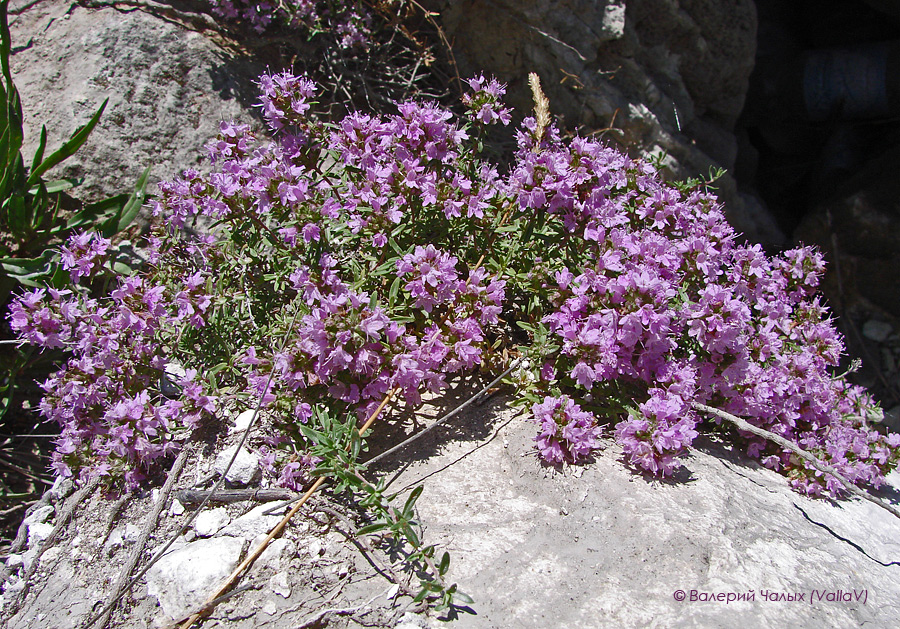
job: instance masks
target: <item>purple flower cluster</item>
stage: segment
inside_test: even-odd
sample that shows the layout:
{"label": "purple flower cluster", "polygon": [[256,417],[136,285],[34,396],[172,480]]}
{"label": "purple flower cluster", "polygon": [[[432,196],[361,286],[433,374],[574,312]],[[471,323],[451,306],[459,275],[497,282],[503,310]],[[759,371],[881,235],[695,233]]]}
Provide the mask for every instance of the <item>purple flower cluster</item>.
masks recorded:
{"label": "purple flower cluster", "polygon": [[[678,464],[675,457],[692,443],[699,419],[690,404],[696,402],[714,405],[796,442],[827,445],[821,453],[824,460],[861,483],[880,484],[886,469],[886,440],[859,419],[870,413],[874,403],[859,389],[831,376],[844,346],[814,292],[823,269],[822,256],[810,248],[799,248],[771,260],[756,246],[741,245],[712,197],[698,191],[684,193],[662,183],[647,166],[630,160],[598,144],[577,139],[566,145],[551,139],[540,152],[533,151],[533,139],[522,134],[519,167],[513,171],[520,206],[558,216],[560,232],[579,241],[579,256],[546,278],[558,307],[542,319],[562,345],[555,364],[557,377],[596,397],[627,386],[632,414],[618,424],[615,434],[631,462],[654,473],[669,474]],[[772,466],[793,471],[796,485],[814,494],[823,488],[819,478],[776,446],[750,439],[749,452]],[[857,437],[852,453],[844,449],[848,431]]]}
{"label": "purple flower cluster", "polygon": [[467,109],[470,117],[486,125],[501,122],[504,126],[509,124],[511,120],[511,110],[503,106],[502,98],[506,91],[506,85],[500,83],[494,78],[487,80],[482,74],[477,77],[471,78],[467,82],[472,91],[463,95],[463,102]]}
{"label": "purple flower cluster", "polygon": [[95,475],[108,476],[112,481],[123,477],[127,487],[136,487],[156,460],[176,452],[179,446],[171,437],[183,427],[192,428],[199,424],[203,416],[215,412],[216,401],[197,380],[195,370],[189,370],[176,382],[181,394],[169,400],[160,395],[160,375],[167,366],[163,348],[158,338],[159,331],[175,326],[179,317],[170,306],[173,295],[165,295],[162,286],[149,287],[141,277],[125,277],[109,298],[101,302],[72,292],[40,289],[27,293],[12,303],[10,325],[23,339],[38,346],[68,350],[72,355],[67,364],[42,385],[46,395],[39,406],[43,416],[58,423],[62,429],[52,460],[52,467],[59,476],[70,476],[79,469],[83,478]]}
{"label": "purple flower cluster", "polygon": [[81,278],[92,276],[102,265],[106,260],[111,241],[94,232],[85,232],[71,235],[65,246],[61,247],[61,262],[64,269],[69,271],[72,282],[78,283]]}
{"label": "purple flower cluster", "polygon": [[315,94],[315,85],[306,78],[293,76],[290,72],[284,72],[271,75],[265,74],[260,77],[259,85],[261,97],[260,107],[270,129],[276,132],[280,131],[287,126],[300,126],[305,122],[307,113],[311,106],[309,101]]}
{"label": "purple flower cluster", "polygon": [[[407,404],[419,405],[423,391],[441,392],[453,375],[497,367],[512,343],[511,323],[517,320],[533,334],[534,377],[523,394],[539,425],[538,450],[551,463],[575,462],[599,446],[599,421],[616,424],[614,435],[632,464],[656,474],[670,475],[702,426],[694,403],[710,404],[797,443],[860,484],[878,485],[900,459],[900,436],[883,437],[867,425],[875,406],[865,392],[832,375],[844,347],[815,291],[824,265],[818,252],[802,247],[770,259],[757,247],[740,244],[712,195],[695,188],[680,189],[663,183],[651,166],[587,138],[562,141],[557,130],[528,118],[517,133],[518,149],[506,174],[481,158],[469,132],[508,118],[499,83],[479,77],[470,81],[469,123],[434,105],[405,101],[391,117],[352,113],[331,126],[309,116],[315,86],[304,78],[280,72],[260,77],[261,109],[276,140],[261,145],[246,125],[227,123],[208,148],[217,170],[208,175],[188,170],[180,180],[162,183],[154,211],[166,218],[167,233],[154,235],[150,255],[154,270],[140,277],[122,278],[111,298],[102,302],[56,292],[30,292],[13,305],[13,327],[30,343],[73,350],[73,360],[48,383],[43,412],[64,426],[55,464],[61,474],[79,465],[100,473],[139,471],[172,449],[171,434],[194,426],[215,407],[202,379],[189,371],[177,398],[162,399],[155,388],[167,351],[204,351],[191,363],[226,366],[233,387],[261,398],[289,435],[293,424],[315,421],[314,404],[365,416],[394,388]],[[788,474],[794,486],[811,494],[839,491],[833,478],[824,478],[780,448],[750,435],[736,435],[751,455]],[[104,244],[82,235],[68,244],[66,265],[80,277],[96,272]],[[202,236],[182,236],[176,230],[201,214],[215,220],[215,232]],[[268,464],[287,486],[298,483],[306,466],[297,458],[278,471],[274,456]],[[272,448],[283,439],[267,435]]]}
{"label": "purple flower cluster", "polygon": [[592,451],[600,447],[599,437],[602,431],[596,425],[593,415],[582,410],[580,406],[567,396],[556,398],[547,396],[542,403],[533,404],[532,411],[535,421],[540,425],[540,431],[535,440],[541,456],[548,462],[555,464],[566,462],[574,462],[589,455]]}
{"label": "purple flower cluster", "polygon": [[[369,295],[354,292],[335,272],[333,258],[325,255],[315,271],[305,267],[291,274],[292,285],[308,309],[285,349],[266,361],[259,359],[255,348],[249,349],[242,362],[255,367],[248,379],[266,403],[289,400],[295,420],[305,423],[313,413],[309,401],[327,398],[354,408],[361,416],[371,412],[392,387],[399,387],[408,403],[418,405],[422,388],[438,392],[447,386],[446,375],[472,369],[481,363],[486,341],[482,326],[497,322],[497,304],[503,300],[503,282],[493,281],[484,287],[485,273],[472,272],[468,281],[458,279],[457,273],[446,258],[443,271],[454,278],[453,285],[445,295],[443,302],[429,302],[434,305],[453,300],[454,308],[419,331],[392,321],[381,307],[371,307]],[[275,372],[272,388],[265,390],[271,369]],[[410,287],[415,281],[407,284],[406,294],[419,300]]]}

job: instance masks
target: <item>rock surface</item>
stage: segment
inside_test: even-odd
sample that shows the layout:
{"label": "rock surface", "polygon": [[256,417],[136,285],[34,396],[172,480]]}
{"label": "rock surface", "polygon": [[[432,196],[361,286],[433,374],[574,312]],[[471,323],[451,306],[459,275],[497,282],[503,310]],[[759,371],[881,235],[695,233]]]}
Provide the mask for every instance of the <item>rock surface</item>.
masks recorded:
{"label": "rock surface", "polygon": [[226,537],[195,541],[171,551],[162,557],[146,574],[148,593],[157,599],[163,612],[174,620],[190,613],[205,601],[207,597],[233,570],[239,562],[243,545],[243,540]]}
{"label": "rock surface", "polygon": [[[711,442],[692,452],[678,481],[659,482],[626,469],[616,446],[610,446],[589,465],[560,472],[541,466],[530,447],[535,429],[527,419],[507,413],[500,416],[498,430],[491,438],[448,444],[439,455],[406,468],[392,486],[405,487],[424,480],[425,490],[417,505],[430,542],[451,552],[451,578],[476,599],[476,616],[463,616],[460,627],[739,626],[743,627],[890,626],[900,605],[900,521],[870,503],[855,500],[833,503],[805,498],[789,490],[785,478]],[[690,601],[691,593],[711,595],[755,594],[755,601]],[[900,474],[895,473],[885,497],[896,506],[900,500]],[[764,591],[788,595],[805,594],[803,603],[767,600]],[[862,600],[832,602],[826,596],[839,590],[858,593]],[[681,590],[688,600],[675,600]]]}
{"label": "rock surface", "polygon": [[[540,464],[533,448],[534,425],[503,405],[510,400],[499,399],[464,414],[371,474],[384,476],[401,501],[413,485],[425,484],[416,511],[424,541],[451,553],[449,578],[476,601],[449,626],[433,617],[403,615],[410,597],[400,594],[347,540],[342,519],[332,520],[315,504],[293,518],[282,539],[267,552],[242,583],[253,586],[216,608],[211,620],[232,628],[296,627],[327,608],[357,610],[329,617],[329,627],[457,626],[462,628],[739,626],[744,627],[893,626],[900,607],[900,521],[871,503],[815,501],[790,491],[785,478],[710,440],[700,442],[675,480],[660,482],[629,470],[611,443],[589,464],[559,471]],[[121,550],[111,558],[92,553],[93,533],[104,528],[110,504],[98,497],[84,507],[58,543],[64,548],[78,530],[82,550],[42,558],[22,611],[8,620],[11,628],[78,625],[106,595],[124,556]],[[213,591],[194,568],[205,565],[203,574],[222,575],[246,543],[257,544],[266,525],[180,544],[153,573],[111,625],[124,627],[151,625]],[[166,517],[160,524],[156,540],[167,539],[185,516]],[[271,505],[258,505],[237,521],[280,520],[280,515],[260,516]],[[879,496],[900,505],[900,473]],[[137,523],[149,509],[137,499],[121,517]],[[376,551],[370,560],[383,567],[386,558]],[[392,568],[402,575],[402,562]]]}
{"label": "rock surface", "polygon": [[205,36],[137,9],[85,8],[65,0],[47,0],[37,3],[15,0],[11,9],[32,4],[22,14],[9,16],[13,47],[11,66],[25,114],[26,137],[23,152],[28,162],[36,147],[42,123],[48,130],[48,150],[55,149],[78,128],[87,122],[106,97],[110,101],[98,125],[83,148],[49,175],[84,177],[84,182],[74,193],[91,201],[132,189],[143,169],[150,167],[155,178],[169,179],[186,168],[201,166],[204,144],[214,137],[222,120],[252,120],[253,81],[266,68],[252,62],[236,60]]}

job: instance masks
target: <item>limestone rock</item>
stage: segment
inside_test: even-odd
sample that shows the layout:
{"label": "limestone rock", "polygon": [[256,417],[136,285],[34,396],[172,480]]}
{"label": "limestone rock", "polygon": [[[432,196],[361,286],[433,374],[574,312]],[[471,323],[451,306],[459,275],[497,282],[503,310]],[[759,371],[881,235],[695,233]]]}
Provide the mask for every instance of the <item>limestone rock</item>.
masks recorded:
{"label": "limestone rock", "polygon": [[23,521],[27,525],[29,526],[34,524],[43,523],[54,513],[55,509],[52,505],[45,505],[40,507],[39,507],[30,513]]}
{"label": "limestone rock", "polygon": [[155,564],[146,575],[149,594],[157,599],[164,613],[175,620],[204,602],[214,588],[222,582],[238,564],[243,546],[243,540],[225,537],[195,541],[167,554]]}
{"label": "limestone rock", "polygon": [[237,485],[248,485],[261,476],[258,457],[245,448],[241,449],[227,473],[226,469],[234,454],[237,446],[233,446],[222,451],[216,458],[213,469],[220,475],[225,474],[227,482]]}
{"label": "limestone rock", "polygon": [[236,519],[219,532],[219,536],[227,536],[238,537],[250,540],[261,534],[267,534],[283,517],[279,515],[263,515],[266,511],[272,508],[274,504],[266,503],[255,508],[246,514]]}
{"label": "limestone rock", "polygon": [[140,10],[121,11],[114,7],[88,8],[62,0],[46,0],[37,4],[20,0],[12,2],[12,9],[31,4],[21,15],[10,15],[13,50],[11,64],[15,82],[20,93],[25,117],[26,137],[23,153],[28,164],[37,145],[41,124],[47,124],[48,152],[55,149],[80,126],[87,122],[106,97],[110,103],[86,144],[60,167],[49,173],[49,177],[72,176],[84,178],[84,184],[73,191],[81,198],[92,200],[130,190],[143,170],[151,165],[156,178],[171,178],[185,168],[201,166],[204,145],[217,134],[220,121],[238,118],[250,121],[255,92],[253,81],[265,68],[258,64],[235,60],[201,34]]}
{"label": "limestone rock", "polygon": [[[560,626],[579,628],[615,626],[702,627],[739,626],[744,628],[830,626],[893,626],[893,607],[900,605],[900,520],[869,502],[812,500],[791,490],[785,478],[716,443],[699,439],[676,480],[662,481],[635,473],[622,464],[622,451],[612,443],[576,476],[572,468],[560,471],[543,466],[532,456],[535,427],[524,420],[505,422],[503,412],[488,440],[444,444],[439,455],[404,465],[395,482],[408,488],[425,484],[416,508],[420,521],[427,523],[428,543],[451,550],[449,580],[474,597],[477,615],[464,617],[465,628]],[[894,472],[882,497],[895,504],[900,473]],[[723,602],[690,601],[691,594],[723,595]],[[774,594],[804,594],[803,603],[774,600]],[[474,412],[462,430],[465,435],[485,420]],[[725,596],[752,593],[755,600],[724,602]],[[851,602],[833,600],[838,589],[860,598]],[[772,592],[773,600],[764,599],[762,592]]]}
{"label": "limestone rock", "polygon": [[193,523],[194,530],[199,537],[209,537],[214,535],[224,526],[228,523],[230,519],[226,509],[220,507],[206,510],[199,514],[195,519]]}
{"label": "limestone rock", "polygon": [[235,417],[233,425],[229,427],[229,434],[235,434],[242,433],[250,424],[256,413],[255,409],[249,409],[242,412]]}

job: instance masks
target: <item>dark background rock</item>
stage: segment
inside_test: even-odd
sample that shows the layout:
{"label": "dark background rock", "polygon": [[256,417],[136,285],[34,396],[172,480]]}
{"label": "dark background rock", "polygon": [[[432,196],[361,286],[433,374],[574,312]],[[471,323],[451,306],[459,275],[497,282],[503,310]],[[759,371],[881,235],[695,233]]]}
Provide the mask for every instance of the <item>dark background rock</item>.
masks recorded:
{"label": "dark background rock", "polygon": [[[550,100],[552,113],[560,117],[562,125],[588,135],[615,126],[603,135],[634,156],[667,155],[663,161],[669,176],[679,179],[709,175],[711,167],[733,168],[738,150],[733,128],[741,113],[753,65],[756,42],[756,10],[752,0],[717,2],[710,0],[604,0],[593,2],[570,0],[496,0],[460,2],[432,0],[427,5],[441,12],[441,20],[454,49],[460,72],[464,77],[477,72],[492,73],[510,85],[508,100],[522,117],[533,108],[527,75],[536,71]],[[716,185],[732,224],[754,241],[782,245],[784,237],[762,206],[749,195],[739,195],[734,178],[728,173]]]}
{"label": "dark background rock", "polygon": [[900,12],[900,3],[895,0],[806,0],[788,3],[777,0],[757,0],[759,19],[759,46],[745,109],[737,126],[739,150],[735,173],[743,190],[756,194],[794,244],[815,244],[826,254],[828,269],[822,288],[844,334],[850,355],[862,357],[863,367],[856,377],[860,383],[870,388],[895,420],[900,412],[900,373],[897,368],[897,347],[893,340],[878,342],[865,338],[860,329],[872,320],[900,327],[900,212],[897,171],[900,166]]}

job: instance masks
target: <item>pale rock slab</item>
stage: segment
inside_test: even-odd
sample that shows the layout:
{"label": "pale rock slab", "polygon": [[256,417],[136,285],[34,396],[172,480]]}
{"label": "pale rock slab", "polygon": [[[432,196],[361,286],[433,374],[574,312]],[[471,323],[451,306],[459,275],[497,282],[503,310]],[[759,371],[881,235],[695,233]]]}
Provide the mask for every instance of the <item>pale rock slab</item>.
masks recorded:
{"label": "pale rock slab", "polygon": [[199,537],[210,537],[214,535],[231,520],[226,509],[221,507],[211,509],[204,511],[197,516],[193,523],[194,530]]}
{"label": "pale rock slab", "polygon": [[280,522],[283,516],[275,515],[264,515],[264,513],[275,505],[271,503],[266,503],[255,508],[246,514],[236,519],[219,532],[219,536],[223,536],[238,537],[250,540],[259,535],[266,534],[276,525]]}
{"label": "pale rock slab", "polygon": [[167,554],[156,563],[147,574],[148,593],[157,599],[164,613],[171,618],[175,619],[189,612],[204,602],[214,588],[227,578],[239,562],[244,541],[236,538],[222,537],[195,541]]}

